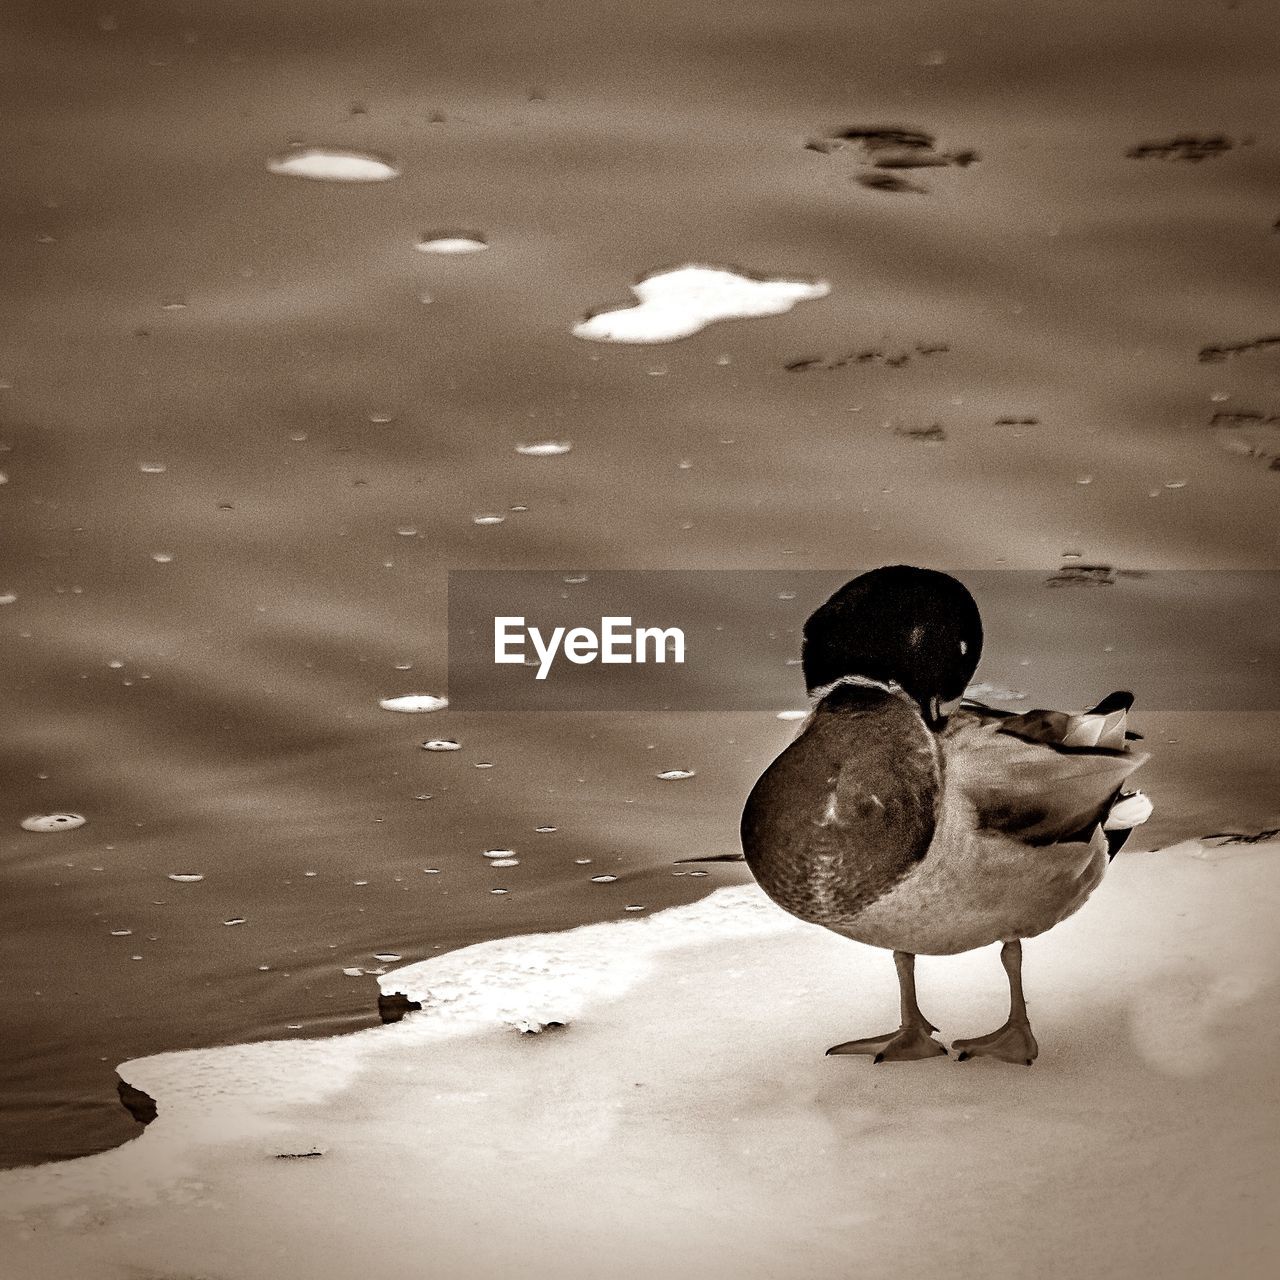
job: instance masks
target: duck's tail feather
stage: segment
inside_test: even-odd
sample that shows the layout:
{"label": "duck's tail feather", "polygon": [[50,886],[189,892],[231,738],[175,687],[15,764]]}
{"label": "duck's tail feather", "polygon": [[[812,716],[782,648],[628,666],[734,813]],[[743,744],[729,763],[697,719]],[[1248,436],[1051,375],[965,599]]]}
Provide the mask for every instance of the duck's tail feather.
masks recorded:
{"label": "duck's tail feather", "polygon": [[1103,831],[1108,843],[1109,860],[1114,858],[1124,845],[1134,829],[1147,821],[1153,811],[1153,804],[1142,790],[1119,791],[1103,824]]}

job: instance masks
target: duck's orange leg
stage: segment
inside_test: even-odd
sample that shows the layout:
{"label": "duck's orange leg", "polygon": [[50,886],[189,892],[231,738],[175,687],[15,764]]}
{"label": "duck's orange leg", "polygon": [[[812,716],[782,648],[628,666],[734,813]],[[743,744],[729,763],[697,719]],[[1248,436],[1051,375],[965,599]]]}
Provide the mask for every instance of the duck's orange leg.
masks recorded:
{"label": "duck's orange leg", "polygon": [[874,1055],[874,1062],[916,1060],[947,1054],[947,1049],[930,1035],[938,1029],[926,1019],[918,1007],[914,975],[914,954],[895,950],[894,959],[900,985],[901,1027],[894,1033],[841,1043],[827,1050],[827,1055],[844,1055],[865,1054]]}
{"label": "duck's orange leg", "polygon": [[1029,1024],[1021,977],[1022,950],[1020,941],[1006,941],[1002,946],[1001,957],[1010,985],[1010,1014],[1005,1024],[996,1031],[985,1036],[952,1042],[960,1061],[979,1056],[992,1056],[1007,1062],[1030,1066],[1038,1054],[1038,1046]]}

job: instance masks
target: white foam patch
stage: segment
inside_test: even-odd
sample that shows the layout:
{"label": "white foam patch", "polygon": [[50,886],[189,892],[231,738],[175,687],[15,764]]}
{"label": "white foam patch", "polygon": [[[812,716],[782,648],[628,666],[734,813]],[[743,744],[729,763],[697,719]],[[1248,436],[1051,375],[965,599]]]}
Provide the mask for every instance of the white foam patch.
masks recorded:
{"label": "white foam patch", "polygon": [[[99,1156],[0,1174],[0,1252],[8,1274],[58,1280],[190,1275],[192,1263],[224,1280],[334,1280],[368,1270],[387,1277],[440,1276],[588,1279],[611,1269],[630,1280],[811,1275],[898,1275],[907,1238],[912,1268],[972,1280],[991,1274],[992,1239],[1016,1241],[1018,1275],[1264,1275],[1276,1271],[1280,1246],[1258,1213],[1276,1191],[1273,1060],[1280,1045],[1280,990],[1274,924],[1280,890],[1280,846],[1271,843],[1196,857],[1198,846],[1120,857],[1083,911],[1026,946],[1025,983],[1042,1055],[1032,1070],[987,1060],[883,1064],[822,1056],[827,1044],[884,1030],[897,1020],[897,988],[890,956],[788,918],[750,884],[724,889],[691,906],[560,933],[488,941],[378,977],[380,990],[422,1003],[399,1024],[327,1040],[282,1042],[168,1054],[124,1064],[120,1075],[158,1100],[159,1116],[139,1140]],[[921,1006],[949,1038],[994,1030],[1007,1012],[1007,988],[996,951],[917,962]]]}
{"label": "white foam patch", "polygon": [[22,820],[21,825],[22,829],[31,832],[45,833],[72,830],[85,825],[87,819],[82,815],[76,813],[65,812],[43,815],[32,815]]}
{"label": "white foam patch", "polygon": [[306,148],[292,151],[269,159],[266,167],[272,173],[315,180],[344,183],[374,183],[387,181],[398,176],[400,171],[386,159],[367,153],[337,149],[319,148]]}
{"label": "white foam patch", "polygon": [[647,277],[631,287],[639,302],[631,306],[597,312],[572,328],[575,337],[596,341],[645,344],[671,342],[691,336],[715,321],[779,315],[789,311],[799,302],[826,297],[830,291],[829,283],[778,279],[758,279],[722,268],[691,264]]}
{"label": "white foam patch", "polygon": [[522,443],[515,445],[515,451],[522,456],[535,457],[563,456],[572,450],[572,441],[548,441]]}
{"label": "white foam patch", "polygon": [[487,250],[489,246],[484,237],[474,233],[439,233],[421,237],[415,247],[420,252],[448,256],[474,254]]}
{"label": "white foam patch", "polygon": [[380,699],[379,706],[385,710],[404,713],[426,713],[439,711],[448,707],[448,700],[446,696],[430,694],[410,694]]}

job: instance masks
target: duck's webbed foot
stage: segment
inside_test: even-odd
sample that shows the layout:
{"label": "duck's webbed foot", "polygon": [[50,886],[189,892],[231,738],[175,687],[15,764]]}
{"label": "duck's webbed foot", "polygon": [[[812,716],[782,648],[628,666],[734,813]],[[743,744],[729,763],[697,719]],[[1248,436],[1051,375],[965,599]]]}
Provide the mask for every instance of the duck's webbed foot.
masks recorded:
{"label": "duck's webbed foot", "polygon": [[991,1056],[1007,1062],[1030,1066],[1038,1054],[1038,1046],[1029,1024],[1021,977],[1022,954],[1020,940],[1010,940],[1003,943],[1000,956],[1010,984],[1010,1014],[1005,1024],[993,1033],[971,1039],[954,1041],[952,1046],[961,1062],[980,1056]]}
{"label": "duck's webbed foot", "polygon": [[947,1048],[929,1034],[938,1029],[926,1021],[918,1024],[908,1024],[889,1034],[844,1042],[827,1049],[827,1055],[873,1055],[875,1063],[887,1061],[911,1061],[947,1054]]}
{"label": "duck's webbed foot", "polygon": [[989,1056],[1011,1063],[1030,1066],[1038,1054],[1038,1045],[1029,1025],[1025,1020],[1015,1021],[1011,1019],[995,1032],[979,1037],[954,1041],[952,1047],[957,1053],[957,1060],[962,1062],[974,1057]]}
{"label": "duck's webbed foot", "polygon": [[873,1055],[875,1062],[917,1060],[947,1054],[946,1047],[930,1035],[938,1029],[921,1014],[916,998],[914,975],[914,954],[897,951],[894,956],[900,986],[901,1004],[901,1026],[897,1031],[885,1035],[844,1042],[827,1049],[827,1055]]}

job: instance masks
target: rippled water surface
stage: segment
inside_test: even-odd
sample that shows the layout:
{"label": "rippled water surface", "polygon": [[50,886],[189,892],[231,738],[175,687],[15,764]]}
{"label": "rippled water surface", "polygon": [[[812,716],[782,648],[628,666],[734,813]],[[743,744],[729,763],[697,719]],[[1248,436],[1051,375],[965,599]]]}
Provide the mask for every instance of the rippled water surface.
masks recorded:
{"label": "rippled water surface", "polygon": [[[855,568],[902,559],[949,569],[1276,568],[1280,398],[1278,45],[1270,4],[882,3],[655,0],[643,5],[436,0],[29,3],[7,5],[0,50],[6,155],[0,276],[0,677],[4,705],[0,934],[5,979],[0,1160],[15,1163],[100,1149],[135,1131],[114,1097],[114,1064],[133,1055],[223,1040],[326,1033],[376,1022],[374,970],[491,936],[657,909],[743,875],[734,865],[672,866],[677,858],[735,852],[740,798],[795,728],[772,714],[397,713],[379,700],[445,690],[445,572],[452,568]],[[1275,713],[1163,711],[1139,718],[1158,754],[1143,776],[1158,805],[1151,840],[1276,824]],[[830,287],[782,314],[719,322],[660,346],[573,336],[587,317],[628,304],[641,277],[690,262]],[[1049,626],[1021,681],[1066,664],[1093,695],[1076,634]],[[51,832],[23,831],[23,818],[65,811],[88,819]],[[715,614],[697,597],[671,603],[690,618]]]}

